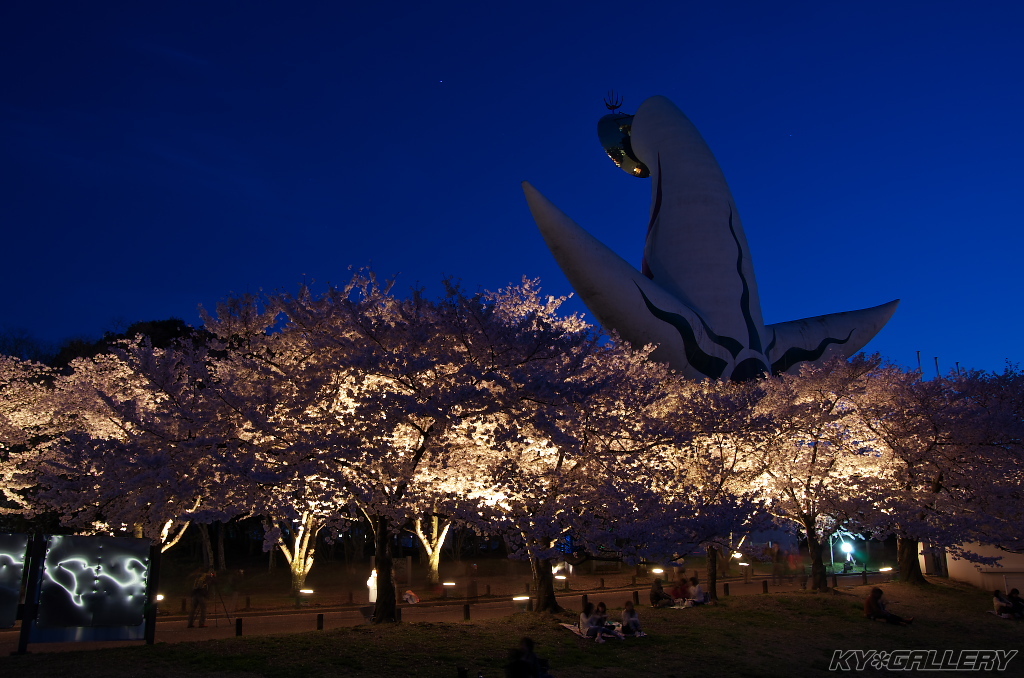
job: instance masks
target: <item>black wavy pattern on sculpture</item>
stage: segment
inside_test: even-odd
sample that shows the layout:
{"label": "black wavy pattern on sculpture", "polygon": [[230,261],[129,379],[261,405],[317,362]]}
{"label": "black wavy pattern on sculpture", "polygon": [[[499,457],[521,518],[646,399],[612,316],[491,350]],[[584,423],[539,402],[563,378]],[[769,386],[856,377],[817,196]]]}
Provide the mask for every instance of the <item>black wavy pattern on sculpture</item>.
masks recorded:
{"label": "black wavy pattern on sculpture", "polygon": [[765,357],[770,360],[770,356],[776,344],[777,340],[777,333],[774,329],[772,332],[772,338],[770,342],[766,348],[764,352]]}
{"label": "black wavy pattern on sculpture", "polygon": [[734,227],[733,220],[734,211],[730,207],[729,220],[729,228],[732,235],[737,246],[738,253],[737,264],[737,272],[742,283],[741,306],[741,311],[748,329],[749,348],[759,353],[761,352],[761,341],[757,329],[750,312],[750,290],[742,270],[743,260],[743,251]]}
{"label": "black wavy pattern on sculpture", "polygon": [[711,341],[723,347],[730,352],[734,359],[744,347],[741,342],[733,338],[716,334],[709,326],[703,318],[698,315],[698,318],[701,322],[706,334]]}
{"label": "black wavy pattern on sculpture", "polygon": [[675,327],[683,340],[686,359],[694,368],[706,376],[716,379],[720,377],[728,365],[727,361],[708,354],[701,349],[691,326],[683,316],[662,310],[654,305],[637,285],[645,303],[650,312],[657,318]]}
{"label": "black wavy pattern on sculpture", "polygon": [[828,338],[824,339],[815,349],[806,349],[798,347],[792,347],[785,352],[779,360],[772,363],[771,370],[773,375],[782,374],[794,365],[800,362],[818,360],[823,354],[828,345],[833,344],[843,344],[848,342],[854,330],[851,330],[846,339]]}
{"label": "black wavy pattern on sculpture", "polygon": [[[662,204],[663,195],[662,190],[662,173],[660,159],[660,154],[657,155],[657,162],[658,178],[655,193],[654,203],[652,208],[652,212],[647,231],[647,241],[649,241],[651,232],[659,215]],[[654,276],[648,264],[645,252],[642,258],[642,263],[641,272],[649,279],[653,280]]]}

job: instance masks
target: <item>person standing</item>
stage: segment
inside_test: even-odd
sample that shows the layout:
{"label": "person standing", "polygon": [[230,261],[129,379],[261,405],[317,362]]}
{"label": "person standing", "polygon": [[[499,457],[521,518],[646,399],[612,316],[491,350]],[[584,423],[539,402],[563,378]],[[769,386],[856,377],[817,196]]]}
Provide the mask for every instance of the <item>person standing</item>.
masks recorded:
{"label": "person standing", "polygon": [[200,574],[194,579],[191,597],[192,607],[189,618],[187,628],[193,628],[198,613],[199,621],[198,627],[202,628],[206,627],[207,602],[209,598],[210,591],[210,587],[216,575],[215,571],[212,568]]}

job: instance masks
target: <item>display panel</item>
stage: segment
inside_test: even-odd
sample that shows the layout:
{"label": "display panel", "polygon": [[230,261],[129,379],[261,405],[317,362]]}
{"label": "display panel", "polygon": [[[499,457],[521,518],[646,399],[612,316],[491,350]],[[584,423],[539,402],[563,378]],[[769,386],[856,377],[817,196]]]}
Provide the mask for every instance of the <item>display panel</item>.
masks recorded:
{"label": "display panel", "polygon": [[37,624],[40,629],[64,627],[128,627],[141,625],[144,620],[147,578],[149,570],[149,541],[144,539],[127,539],[110,537],[54,535],[47,538],[43,575],[41,583]]}
{"label": "display panel", "polygon": [[17,610],[21,597],[21,589],[24,573],[29,535],[21,534],[0,534],[0,628],[10,628],[14,626],[17,618]]}

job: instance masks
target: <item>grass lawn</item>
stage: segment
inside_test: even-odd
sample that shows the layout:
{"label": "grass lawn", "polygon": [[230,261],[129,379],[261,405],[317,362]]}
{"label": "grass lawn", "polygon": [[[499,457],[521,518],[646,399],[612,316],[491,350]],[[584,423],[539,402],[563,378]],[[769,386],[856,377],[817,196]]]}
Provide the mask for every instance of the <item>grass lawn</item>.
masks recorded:
{"label": "grass lawn", "polygon": [[[414,676],[418,678],[455,678],[457,665],[482,671],[486,678],[501,678],[508,650],[525,634],[536,640],[538,653],[548,659],[556,678],[651,676],[662,678],[701,675],[720,677],[833,675],[827,669],[834,649],[894,650],[899,649],[1024,649],[1024,622],[1002,620],[984,612],[991,607],[991,594],[963,585],[942,582],[925,588],[892,583],[882,586],[894,612],[916,618],[909,628],[868,621],[862,617],[862,602],[870,587],[859,586],[828,595],[803,592],[725,598],[719,606],[679,610],[639,609],[648,637],[600,644],[580,639],[556,625],[558,621],[575,621],[577,614],[567,613],[562,617],[521,613],[505,619],[474,622],[363,626],[320,632],[102,650],[7,657],[0,659],[2,675],[99,677],[142,676],[149,678],[207,675],[235,678],[255,676],[309,678],[325,676]],[[1024,657],[1016,656],[1001,676],[1024,676]],[[606,594],[614,618],[626,595]]]}

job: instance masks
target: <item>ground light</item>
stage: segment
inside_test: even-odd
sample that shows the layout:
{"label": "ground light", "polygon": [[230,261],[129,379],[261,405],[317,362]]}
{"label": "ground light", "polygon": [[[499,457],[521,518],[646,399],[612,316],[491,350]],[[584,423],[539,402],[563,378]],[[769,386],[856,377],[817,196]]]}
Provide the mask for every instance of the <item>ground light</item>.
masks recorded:
{"label": "ground light", "polygon": [[310,598],[315,591],[312,589],[301,589],[297,591],[296,600],[296,607],[308,606]]}
{"label": "ground light", "polygon": [[442,585],[443,589],[442,590],[444,599],[449,597],[449,593],[450,588],[455,587],[457,583],[453,582],[443,582]]}

